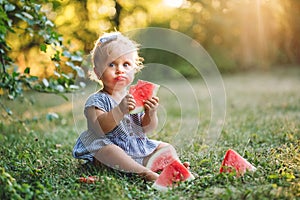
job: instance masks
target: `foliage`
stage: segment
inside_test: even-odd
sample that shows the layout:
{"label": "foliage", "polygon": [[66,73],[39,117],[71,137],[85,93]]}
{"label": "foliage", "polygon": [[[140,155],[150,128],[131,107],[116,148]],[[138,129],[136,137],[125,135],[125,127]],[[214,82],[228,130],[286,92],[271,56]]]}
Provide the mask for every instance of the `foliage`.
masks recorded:
{"label": "foliage", "polygon": [[[79,162],[71,156],[71,151],[78,134],[76,126],[86,128],[84,123],[74,124],[73,109],[78,109],[82,112],[77,106],[73,108],[69,107],[70,102],[61,101],[57,102],[55,95],[41,94],[35,105],[35,109],[30,112],[31,116],[26,115],[22,121],[7,125],[0,121],[0,139],[1,143],[0,178],[1,185],[0,192],[0,199],[10,199],[10,197],[20,197],[24,199],[184,199],[296,199],[300,198],[299,172],[300,141],[299,122],[299,69],[289,72],[281,70],[271,74],[259,73],[228,75],[224,78],[227,90],[228,102],[226,121],[221,137],[210,149],[196,137],[186,146],[179,150],[181,160],[191,162],[191,172],[197,177],[194,181],[184,183],[175,189],[164,193],[159,192],[151,188],[151,183],[145,183],[139,177],[93,166]],[[241,178],[236,178],[235,174],[219,174],[219,170],[223,156],[228,148],[232,148],[238,152],[258,169],[254,174],[247,173]],[[166,110],[171,121],[167,121],[162,131],[153,136],[170,142],[176,129],[178,117],[172,110],[176,110],[176,100],[168,98],[160,93],[161,105],[167,104]],[[202,112],[201,123],[197,134],[202,135],[209,121],[210,99],[204,83],[193,82],[193,87],[201,92],[201,101],[200,108]],[[77,178],[86,176],[98,176],[100,180],[93,184],[80,183]],[[17,103],[14,109],[22,113],[26,113],[24,106]],[[50,118],[47,113],[50,108],[59,115],[52,114]],[[189,130],[189,126],[184,126],[183,130]],[[181,84],[174,82],[175,87]],[[31,120],[35,115],[37,120]],[[75,106],[79,102],[75,101]]]}
{"label": "foliage", "polygon": [[[74,82],[74,76],[82,77],[84,73],[80,66],[84,53],[88,54],[92,48],[97,36],[103,32],[117,29],[124,32],[139,28],[154,26],[169,28],[186,34],[200,43],[212,57],[222,72],[230,72],[252,68],[260,68],[269,69],[278,64],[284,64],[299,63],[299,43],[298,38],[300,27],[295,16],[299,16],[299,2],[294,0],[282,1],[234,1],[214,0],[196,1],[192,0],[184,1],[176,6],[166,5],[163,1],[157,0],[149,2],[141,1],[122,1],[108,0],[100,3],[96,0],[84,1],[57,1],[39,0],[29,1],[25,0],[19,1],[1,0],[0,5],[0,45],[1,57],[0,94],[5,94],[11,99],[21,95],[25,88],[42,92],[50,92],[59,93],[72,91],[77,88]],[[191,77],[195,74],[185,62],[183,58],[169,53],[163,54],[159,51],[147,50],[145,54],[145,62],[160,62],[174,68],[187,77]],[[36,56],[37,52],[31,53],[38,47],[44,56]],[[45,63],[45,55],[50,57]],[[77,51],[82,48],[84,52]],[[48,80],[41,81],[44,77]],[[25,57],[25,61],[19,58]]]}
{"label": "foliage", "polygon": [[[2,95],[7,95],[10,99],[14,99],[20,95],[21,97],[25,88],[41,92],[54,93],[68,92],[73,91],[79,87],[74,84],[74,75],[81,77],[85,76],[83,70],[78,66],[82,61],[82,53],[78,51],[71,52],[69,47],[64,44],[63,36],[55,30],[55,24],[47,18],[46,14],[42,10],[42,5],[38,3],[44,3],[48,1],[29,1],[25,0],[17,1],[12,1],[2,0],[0,3],[0,59],[1,63],[0,86],[0,91]],[[24,71],[20,71],[15,60],[9,56],[12,51],[16,51],[9,42],[9,37],[13,36],[17,38],[25,38],[29,37],[31,42],[31,48],[34,46],[38,46],[41,52],[47,53],[50,52],[50,57],[55,67],[54,75],[45,78],[41,82],[41,78],[33,75],[31,75],[31,66],[25,68]],[[67,74],[65,68],[69,68],[70,74]],[[33,66],[38,67],[42,68],[42,66]]]}
{"label": "foliage", "polygon": [[[298,37],[300,30],[300,26],[297,22],[299,11],[300,2],[296,0],[290,0],[284,1],[276,0],[272,1],[262,0],[249,1],[245,0],[238,1],[234,0],[194,0],[182,1],[182,4],[176,7],[167,4],[164,2],[181,2],[179,1],[171,1],[155,0],[150,2],[146,1],[123,1],[107,0],[100,3],[96,0],[82,1],[67,1],[59,2],[59,6],[49,6],[53,16],[58,16],[52,19],[56,24],[60,24],[59,29],[65,36],[77,42],[87,53],[92,49],[93,43],[100,33],[117,29],[123,32],[131,31],[138,28],[144,28],[153,26],[167,28],[184,33],[199,42],[208,52],[222,72],[233,72],[241,70],[257,68],[271,69],[274,65],[291,64],[299,63],[300,54]],[[185,75],[189,71],[184,69],[184,65],[176,61],[181,59],[173,55],[168,55],[164,58],[170,67],[174,67]],[[159,62],[161,58],[161,52],[157,50],[156,54],[151,53],[149,62],[155,61]],[[148,62],[148,56],[145,56],[145,62]],[[74,12],[80,9],[80,13]]]}

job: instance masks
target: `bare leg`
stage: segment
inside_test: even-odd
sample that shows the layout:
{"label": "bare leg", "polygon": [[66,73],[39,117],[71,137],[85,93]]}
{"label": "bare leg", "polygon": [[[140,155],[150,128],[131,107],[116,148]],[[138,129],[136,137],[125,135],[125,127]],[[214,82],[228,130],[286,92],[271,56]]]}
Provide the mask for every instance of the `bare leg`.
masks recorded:
{"label": "bare leg", "polygon": [[142,165],[141,165],[134,160],[129,156],[119,147],[115,145],[107,145],[99,150],[95,155],[95,157],[98,161],[111,168],[126,172],[136,173],[143,177],[145,180],[150,181],[154,181],[158,178],[158,174],[153,172]]}

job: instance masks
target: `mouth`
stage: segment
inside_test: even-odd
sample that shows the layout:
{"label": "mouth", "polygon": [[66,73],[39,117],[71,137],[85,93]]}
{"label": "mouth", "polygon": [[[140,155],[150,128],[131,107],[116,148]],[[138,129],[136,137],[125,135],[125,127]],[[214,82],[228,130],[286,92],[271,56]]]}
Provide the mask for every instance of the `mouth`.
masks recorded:
{"label": "mouth", "polygon": [[114,80],[119,81],[126,80],[126,77],[122,76],[118,76],[114,78],[116,79]]}

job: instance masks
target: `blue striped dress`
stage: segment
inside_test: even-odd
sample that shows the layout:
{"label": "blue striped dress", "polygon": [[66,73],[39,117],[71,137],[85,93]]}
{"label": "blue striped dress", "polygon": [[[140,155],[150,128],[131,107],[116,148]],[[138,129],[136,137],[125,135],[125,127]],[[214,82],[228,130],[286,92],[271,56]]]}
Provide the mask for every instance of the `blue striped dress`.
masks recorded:
{"label": "blue striped dress", "polygon": [[[87,130],[80,134],[79,138],[77,140],[73,150],[73,157],[80,159],[84,159],[90,161],[94,161],[94,155],[103,147],[107,145],[114,144],[118,146],[123,149],[126,153],[136,161],[142,165],[143,158],[149,155],[156,149],[160,142],[155,140],[150,140],[143,131],[141,124],[141,118],[144,113],[138,113],[136,114],[129,114],[125,115],[118,125],[110,132],[104,135],[99,133],[94,132],[91,130]],[[92,107],[96,107],[104,111],[108,112],[116,106],[118,105],[111,97],[111,96],[105,93],[99,92],[91,95],[87,100],[85,104],[84,110],[85,116],[87,108]]]}

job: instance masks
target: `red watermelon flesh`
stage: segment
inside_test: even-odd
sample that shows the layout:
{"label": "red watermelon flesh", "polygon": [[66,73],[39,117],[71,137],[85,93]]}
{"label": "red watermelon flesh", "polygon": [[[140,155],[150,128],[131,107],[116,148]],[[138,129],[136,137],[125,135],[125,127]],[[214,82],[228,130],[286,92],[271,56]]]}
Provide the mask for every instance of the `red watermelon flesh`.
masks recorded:
{"label": "red watermelon flesh", "polygon": [[179,159],[174,148],[169,146],[167,146],[163,148],[154,153],[150,158],[146,166],[149,169],[155,172],[158,172],[163,170],[167,165],[175,160],[179,160]]}
{"label": "red watermelon flesh", "polygon": [[152,187],[158,190],[163,191],[167,191],[167,190],[177,186],[180,182],[192,180],[194,179],[194,177],[184,165],[178,160],[175,160],[165,167],[161,173],[158,178],[154,183]]}
{"label": "red watermelon flesh", "polygon": [[134,98],[136,102],[136,108],[130,112],[132,114],[142,112],[144,109],[144,101],[150,99],[157,94],[159,87],[159,85],[147,81],[139,80],[138,81],[136,85],[134,85],[130,86],[129,90],[129,94],[133,95]]}
{"label": "red watermelon flesh", "polygon": [[235,170],[237,174],[237,176],[242,175],[247,171],[254,171],[257,169],[245,159],[232,149],[229,149],[226,153],[220,169],[220,173],[225,172],[229,172],[229,173]]}

